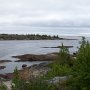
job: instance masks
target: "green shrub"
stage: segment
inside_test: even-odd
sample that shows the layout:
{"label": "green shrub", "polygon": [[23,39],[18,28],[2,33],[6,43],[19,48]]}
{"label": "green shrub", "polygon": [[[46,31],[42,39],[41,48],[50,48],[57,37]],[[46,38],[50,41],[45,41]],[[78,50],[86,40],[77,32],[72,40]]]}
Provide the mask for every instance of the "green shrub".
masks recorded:
{"label": "green shrub", "polygon": [[7,87],[4,85],[0,85],[0,90],[7,90]]}
{"label": "green shrub", "polygon": [[28,81],[21,81],[23,80],[19,81],[19,86],[17,88],[17,86],[12,89],[15,90],[56,90],[56,87],[52,84],[50,84],[38,78],[39,79],[34,79],[31,81],[26,82]]}
{"label": "green shrub", "polygon": [[68,49],[63,46],[63,43],[62,46],[55,61],[52,63],[51,62],[48,66],[51,68],[51,72],[50,70],[46,76],[47,78],[51,78],[57,76],[63,76],[70,75],[70,74],[72,71],[71,66],[70,68],[71,60],[70,54]]}
{"label": "green shrub", "polygon": [[81,44],[81,45],[78,51],[77,55],[77,59],[74,64],[73,69],[73,77],[71,81],[70,79],[70,81],[69,84],[70,82],[69,86],[69,90],[72,90],[73,87],[75,87],[75,90],[90,90],[90,45],[88,41],[86,43],[85,38],[83,38]]}
{"label": "green shrub", "polygon": [[61,65],[58,63],[53,63],[51,67],[51,71],[49,73],[48,71],[47,77],[51,78],[57,76],[63,76],[70,75],[72,71],[71,67],[70,67],[67,65]]}
{"label": "green shrub", "polygon": [[68,48],[65,48],[63,44],[62,43],[62,47],[61,47],[59,52],[58,55],[58,56],[55,61],[60,64],[64,65],[67,64],[69,65],[71,62],[70,54]]}

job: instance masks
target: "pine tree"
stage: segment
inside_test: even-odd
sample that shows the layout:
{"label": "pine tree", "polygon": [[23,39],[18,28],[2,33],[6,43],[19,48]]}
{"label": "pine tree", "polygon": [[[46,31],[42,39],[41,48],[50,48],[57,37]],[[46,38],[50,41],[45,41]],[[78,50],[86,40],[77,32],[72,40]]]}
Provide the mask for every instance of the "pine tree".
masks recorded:
{"label": "pine tree", "polygon": [[64,47],[63,43],[62,42],[62,47],[61,47],[59,52],[58,55],[57,59],[55,60],[59,63],[63,65],[66,64],[68,64],[69,65],[71,61],[70,58],[70,54],[68,48]]}
{"label": "pine tree", "polygon": [[16,67],[13,74],[14,77],[13,78],[12,83],[16,84],[15,85],[13,88],[13,90],[19,90],[18,86],[19,87],[20,87],[19,84],[20,83],[19,72],[17,68],[18,67]]}
{"label": "pine tree", "polygon": [[82,38],[82,41],[77,55],[77,59],[74,65],[73,70],[74,73],[73,74],[74,77],[72,82],[74,86],[75,88],[76,86],[77,90],[90,90],[90,45],[88,41],[86,43],[85,38]]}

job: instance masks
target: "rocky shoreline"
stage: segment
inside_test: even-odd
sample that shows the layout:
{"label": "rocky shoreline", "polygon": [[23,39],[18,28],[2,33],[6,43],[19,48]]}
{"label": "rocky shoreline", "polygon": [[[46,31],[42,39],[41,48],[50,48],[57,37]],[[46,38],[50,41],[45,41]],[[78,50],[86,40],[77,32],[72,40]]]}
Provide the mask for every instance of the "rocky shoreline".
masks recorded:
{"label": "rocky shoreline", "polygon": [[[25,64],[22,65],[22,69],[20,71],[19,69],[20,77],[23,78],[27,79],[28,77],[35,76],[35,77],[39,75],[43,75],[43,74],[47,73],[47,71],[51,70],[47,67],[48,63],[49,63],[56,59],[58,54],[59,53],[50,53],[48,54],[43,54],[39,55],[31,54],[20,55],[16,56],[11,56],[14,58],[18,58],[19,60],[14,61],[17,62],[22,62],[31,61],[29,62],[36,61],[48,61],[43,63],[37,64],[35,64],[31,66],[27,67],[27,65]],[[12,79],[13,77],[13,73],[8,73],[4,74],[0,74],[0,77],[3,78],[8,79]],[[0,63],[9,62],[11,62],[11,60],[4,60],[6,61],[2,60],[1,59]],[[0,69],[2,69],[6,68],[6,66],[0,66]],[[72,57],[74,57],[73,55]]]}
{"label": "rocky shoreline", "polygon": [[[25,80],[29,78],[29,79],[35,77],[40,76],[41,74],[41,76],[47,73],[47,72],[51,69],[46,66],[50,63],[52,62],[43,62],[45,63],[35,64],[28,67],[26,66],[27,67],[22,67],[22,69],[17,71],[19,71],[19,74],[20,78],[25,79]],[[0,74],[0,78],[8,79],[12,79],[14,74],[12,73],[6,73],[4,74]]]}
{"label": "rocky shoreline", "polygon": [[[17,58],[20,59],[14,62],[22,62],[31,61],[29,62],[34,61],[48,61],[48,63],[46,62],[38,64],[34,64],[34,65],[27,67],[27,65],[25,64],[22,65],[22,68],[23,69],[19,70],[20,76],[21,78],[25,78],[25,79],[29,77],[35,76],[36,77],[38,75],[40,75],[44,74],[49,70],[47,66],[50,61],[51,63],[51,61],[55,60],[56,56],[57,58],[57,53],[51,53],[47,54],[43,54],[39,55],[31,54],[20,55],[16,56],[12,56],[13,58]],[[6,73],[4,74],[0,74],[0,77],[6,79],[12,79],[13,77],[13,73]],[[13,62],[10,60],[0,60],[1,65],[3,63],[9,62]],[[6,66],[0,66],[0,69],[2,69],[6,68]]]}

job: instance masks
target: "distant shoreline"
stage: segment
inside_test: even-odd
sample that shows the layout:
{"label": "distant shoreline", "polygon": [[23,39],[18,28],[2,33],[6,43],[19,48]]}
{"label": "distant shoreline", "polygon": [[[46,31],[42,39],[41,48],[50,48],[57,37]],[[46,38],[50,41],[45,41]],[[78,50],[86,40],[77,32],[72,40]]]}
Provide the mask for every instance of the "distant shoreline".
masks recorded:
{"label": "distant shoreline", "polygon": [[7,40],[76,40],[78,39],[74,39],[62,38],[57,35],[52,35],[54,36],[49,35],[45,35],[33,34],[25,34],[27,35],[20,34],[22,35],[16,34],[0,34],[0,41]]}

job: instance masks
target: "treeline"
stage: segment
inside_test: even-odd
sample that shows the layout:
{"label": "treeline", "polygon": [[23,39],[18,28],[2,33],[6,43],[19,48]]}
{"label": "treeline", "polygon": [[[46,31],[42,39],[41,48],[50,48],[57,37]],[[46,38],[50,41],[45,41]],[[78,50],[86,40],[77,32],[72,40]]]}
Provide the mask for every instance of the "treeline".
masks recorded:
{"label": "treeline", "polygon": [[0,40],[55,40],[62,39],[64,38],[59,38],[59,36],[57,34],[56,36],[54,35],[55,36],[46,35],[32,34],[21,35],[15,34],[0,34]]}

